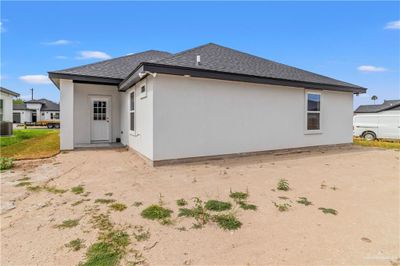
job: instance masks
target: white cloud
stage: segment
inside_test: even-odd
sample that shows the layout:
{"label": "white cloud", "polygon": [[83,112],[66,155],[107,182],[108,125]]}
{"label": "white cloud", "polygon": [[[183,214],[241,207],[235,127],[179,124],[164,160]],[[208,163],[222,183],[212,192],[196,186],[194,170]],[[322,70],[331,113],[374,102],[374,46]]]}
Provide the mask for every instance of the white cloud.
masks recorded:
{"label": "white cloud", "polygon": [[79,53],[79,57],[78,55],[77,59],[101,59],[105,60],[106,59],[110,59],[111,57],[111,56],[104,52],[98,51],[82,51],[80,52]]}
{"label": "white cloud", "polygon": [[362,72],[382,72],[387,71],[387,69],[383,67],[379,67],[370,65],[362,65],[357,68],[357,69]]}
{"label": "white cloud", "polygon": [[58,40],[50,42],[43,42],[42,44],[46,45],[57,46],[63,45],[67,45],[75,43],[74,41],[67,40],[63,39],[59,39],[61,40]]}
{"label": "white cloud", "polygon": [[23,75],[25,76],[20,76],[19,79],[27,83],[34,84],[51,84],[51,82],[47,76],[43,75]]}
{"label": "white cloud", "polygon": [[388,22],[385,27],[385,29],[400,29],[400,20],[395,21],[389,22]]}
{"label": "white cloud", "polygon": [[66,59],[69,57],[60,55],[55,57],[57,59]]}

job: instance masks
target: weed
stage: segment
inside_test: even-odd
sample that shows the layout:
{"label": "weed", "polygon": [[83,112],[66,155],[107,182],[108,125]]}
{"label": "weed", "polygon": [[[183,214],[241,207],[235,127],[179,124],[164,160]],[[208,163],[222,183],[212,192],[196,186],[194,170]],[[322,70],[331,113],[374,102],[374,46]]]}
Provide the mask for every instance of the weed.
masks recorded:
{"label": "weed", "polygon": [[109,204],[115,202],[115,200],[113,199],[97,199],[96,198],[95,203],[105,204]]}
{"label": "weed", "polygon": [[285,196],[280,196],[277,198],[284,200],[289,200],[289,198]]}
{"label": "weed", "polygon": [[94,226],[94,228],[96,228],[102,231],[111,230],[113,226],[110,220],[108,215],[102,214],[98,214],[100,215],[93,215],[91,221],[91,222]]}
{"label": "weed", "polygon": [[88,251],[86,253],[86,262],[85,262],[80,265],[85,266],[106,266],[110,265],[111,266],[117,265],[122,255],[120,251],[115,249],[112,245],[112,244],[105,242],[97,242],[89,247]]}
{"label": "weed", "polygon": [[28,177],[24,177],[16,180],[19,181],[26,181],[31,179]]}
{"label": "weed", "polygon": [[2,157],[0,157],[0,170],[4,170],[11,169],[13,167],[14,163],[12,158]]}
{"label": "weed", "polygon": [[84,192],[84,187],[81,185],[71,188],[71,192],[75,194],[80,194]]}
{"label": "weed", "polygon": [[297,203],[302,204],[306,206],[312,205],[312,202],[310,201],[305,197],[299,197],[299,200],[297,200]]}
{"label": "weed", "polygon": [[79,205],[84,202],[86,201],[90,201],[90,199],[83,199],[79,200],[71,204],[71,206],[75,206]]}
{"label": "weed", "polygon": [[278,190],[287,191],[290,189],[288,181],[285,179],[280,179],[277,185],[277,188]]}
{"label": "weed", "polygon": [[335,209],[327,208],[320,207],[319,210],[320,210],[325,214],[330,214],[337,215],[338,213]]}
{"label": "weed", "polygon": [[43,187],[46,191],[51,193],[58,194],[62,194],[66,192],[67,190],[57,188],[53,186],[54,187],[50,187],[44,186],[46,187]]}
{"label": "weed", "polygon": [[224,214],[220,215],[217,215],[213,216],[213,220],[215,220],[219,227],[223,228],[225,230],[236,230],[241,227],[242,223],[232,214]]}
{"label": "weed", "polygon": [[323,181],[320,186],[321,189],[325,189],[327,185],[326,186],[325,181]]}
{"label": "weed", "polygon": [[42,187],[40,186],[28,186],[27,189],[28,191],[37,192],[41,191],[42,189]]}
{"label": "weed", "polygon": [[138,207],[144,204],[141,202],[136,201],[136,202],[133,203],[133,206]]}
{"label": "weed", "polygon": [[204,227],[204,225],[200,223],[194,223],[191,228],[194,229],[200,229]]}
{"label": "weed", "polygon": [[73,219],[75,220],[68,219],[70,220],[65,220],[62,222],[63,223],[56,226],[56,227],[60,229],[71,228],[77,226],[79,223],[79,219]]}
{"label": "weed", "polygon": [[287,203],[279,204],[275,203],[277,202],[273,202],[276,208],[281,212],[283,212],[288,211],[291,206],[291,205]]}
{"label": "weed", "polygon": [[112,203],[114,204],[110,205],[110,208],[116,211],[122,211],[126,209],[128,207],[124,204],[120,203]]}
{"label": "weed", "polygon": [[129,235],[124,231],[118,230],[112,230],[112,231],[100,233],[102,234],[99,236],[99,240],[109,242],[117,249],[128,246],[130,243]]}
{"label": "weed", "polygon": [[215,211],[219,211],[217,212],[228,210],[232,208],[232,207],[231,203],[227,202],[220,201],[214,200],[208,200],[205,205],[205,208],[208,210]]}
{"label": "weed", "polygon": [[160,192],[159,197],[159,204],[160,206],[164,205],[164,201],[163,200],[164,197]]}
{"label": "weed", "polygon": [[78,238],[74,240],[71,240],[69,243],[65,244],[65,247],[70,248],[70,250],[75,251],[81,250],[80,249],[85,247],[84,242],[84,240]]}
{"label": "weed", "polygon": [[112,196],[114,194],[110,192],[108,193],[103,194],[106,196]]}
{"label": "weed", "polygon": [[142,226],[135,226],[135,229],[137,229],[137,232],[134,232],[133,234],[136,240],[140,242],[140,241],[144,241],[149,239],[150,238],[150,234],[149,230],[147,230],[145,231]]}
{"label": "weed", "polygon": [[152,220],[162,220],[171,216],[172,210],[165,208],[162,207],[158,205],[152,205],[148,207],[141,212],[141,216],[144,218]]}
{"label": "weed", "polygon": [[170,219],[168,218],[163,218],[165,219],[160,220],[160,224],[165,225],[171,225],[175,223]]}
{"label": "weed", "polygon": [[186,227],[182,226],[180,227],[175,228],[179,231],[187,231]]}
{"label": "weed", "polygon": [[329,188],[333,190],[335,191],[339,189],[335,186]]}
{"label": "weed", "polygon": [[182,198],[180,200],[179,198],[176,202],[177,205],[180,206],[184,206],[188,204],[186,200]]}
{"label": "weed", "polygon": [[202,201],[198,198],[194,198],[195,206],[195,207],[191,209],[185,208],[181,208],[179,211],[178,217],[183,217],[181,216],[188,217],[192,217],[196,220],[198,224],[204,225],[209,222],[210,215],[206,210]]}
{"label": "weed", "polygon": [[85,197],[89,196],[91,192],[87,192],[81,195],[81,196]]}
{"label": "weed", "polygon": [[16,185],[15,186],[15,187],[30,186],[31,184],[31,182],[24,181],[26,182],[21,182]]}
{"label": "weed", "polygon": [[240,207],[241,208],[245,210],[255,210],[253,211],[257,210],[257,206],[252,204],[249,204],[243,201],[239,201],[239,203],[238,203]]}
{"label": "weed", "polygon": [[230,195],[229,196],[237,202],[239,201],[243,201],[247,199],[249,195],[248,192],[234,192],[230,191]]}

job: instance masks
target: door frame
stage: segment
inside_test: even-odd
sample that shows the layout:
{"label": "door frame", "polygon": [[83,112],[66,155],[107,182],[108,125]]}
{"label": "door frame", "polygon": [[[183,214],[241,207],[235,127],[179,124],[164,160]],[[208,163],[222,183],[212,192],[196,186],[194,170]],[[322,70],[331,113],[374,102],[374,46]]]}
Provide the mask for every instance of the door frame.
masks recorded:
{"label": "door frame", "polygon": [[[90,138],[90,143],[97,143],[101,142],[106,143],[112,143],[112,138],[113,140],[112,133],[112,122],[113,124],[112,117],[112,96],[110,95],[88,94],[88,105],[89,111],[90,133],[89,140]],[[92,140],[92,133],[93,129],[92,128],[93,112],[93,108],[92,103],[94,98],[107,98],[108,102],[109,118],[108,128],[109,132],[109,139],[104,141],[100,141]]]}

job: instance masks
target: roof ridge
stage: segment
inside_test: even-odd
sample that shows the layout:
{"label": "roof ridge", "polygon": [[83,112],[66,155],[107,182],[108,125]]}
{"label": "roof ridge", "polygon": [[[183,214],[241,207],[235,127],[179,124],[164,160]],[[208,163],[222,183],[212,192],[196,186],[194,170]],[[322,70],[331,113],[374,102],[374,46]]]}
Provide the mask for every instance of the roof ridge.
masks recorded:
{"label": "roof ridge", "polygon": [[210,45],[216,45],[216,44],[209,42],[211,43],[208,43],[198,46],[192,48],[176,53],[171,56],[167,58],[159,59],[161,60],[156,61],[156,63],[162,63],[163,60],[168,60],[172,58],[178,57],[182,55],[192,51],[196,49],[197,49]]}
{"label": "roof ridge", "polygon": [[326,78],[340,82],[350,84],[348,85],[356,86],[361,88],[360,86],[346,82],[333,78],[323,75],[313,72],[296,67],[285,64],[272,60],[264,58],[260,56],[255,55],[245,52],[231,48],[220,45],[219,44],[209,43],[210,44],[224,48],[229,50],[243,54],[249,56],[254,57],[259,59],[264,60],[277,64],[287,67],[288,67],[302,71],[315,75],[317,75],[321,77]]}
{"label": "roof ridge", "polygon": [[156,52],[172,54],[170,53],[165,51],[161,51],[152,49],[148,50],[147,50],[140,52],[117,57],[109,59],[96,62],[82,65],[74,67],[63,69],[51,71],[48,72],[55,72],[72,70],[83,67],[85,67],[102,63],[107,62],[109,62],[124,58],[129,57],[135,56],[146,53],[151,52]]}

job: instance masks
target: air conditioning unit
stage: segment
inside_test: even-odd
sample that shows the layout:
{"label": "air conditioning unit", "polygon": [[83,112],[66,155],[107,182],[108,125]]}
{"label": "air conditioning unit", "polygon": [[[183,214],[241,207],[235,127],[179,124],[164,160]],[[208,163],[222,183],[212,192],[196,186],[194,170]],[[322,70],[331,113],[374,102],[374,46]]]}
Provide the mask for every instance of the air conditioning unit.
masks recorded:
{"label": "air conditioning unit", "polygon": [[9,136],[13,134],[13,123],[11,122],[1,121],[0,124],[0,135],[3,136]]}

